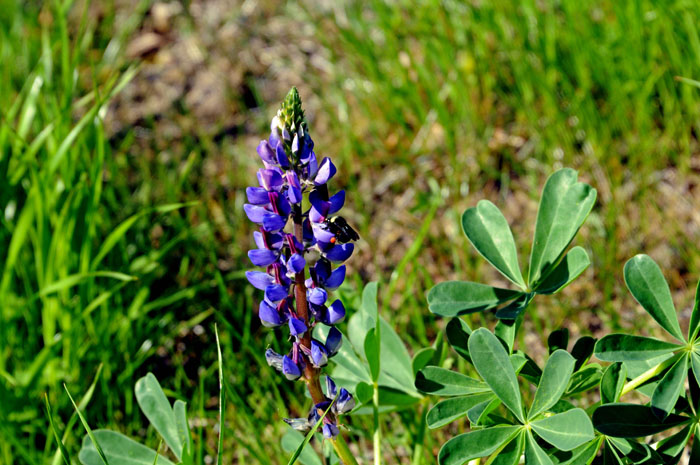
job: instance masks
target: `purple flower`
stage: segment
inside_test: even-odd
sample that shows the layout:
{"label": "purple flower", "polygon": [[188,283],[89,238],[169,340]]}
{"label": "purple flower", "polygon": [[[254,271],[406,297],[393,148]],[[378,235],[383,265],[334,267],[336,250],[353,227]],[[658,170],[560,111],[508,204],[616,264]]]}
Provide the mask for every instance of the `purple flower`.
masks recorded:
{"label": "purple flower", "polygon": [[289,357],[285,355],[282,362],[282,371],[285,376],[290,380],[294,380],[298,379],[301,375],[301,370],[300,366],[296,363]]}
{"label": "purple flower", "polygon": [[354,243],[348,243],[346,244],[336,244],[329,250],[324,253],[325,258],[326,258],[332,262],[342,263],[349,258],[354,250]]}
{"label": "purple flower", "polygon": [[329,157],[324,158],[319,167],[317,172],[315,173],[314,184],[318,186],[319,185],[325,184],[334,176],[336,172],[336,168],[333,164]]}
{"label": "purple flower", "polygon": [[330,376],[326,376],[326,396],[331,399],[336,397],[337,392],[336,385],[335,383]]}
{"label": "purple flower", "polygon": [[319,287],[315,287],[308,290],[307,295],[308,301],[316,305],[322,305],[326,302],[327,298],[327,293],[324,289]]}
{"label": "purple flower", "polygon": [[[307,368],[309,377],[319,376],[318,369],[328,364],[328,360],[339,352],[342,342],[342,333],[334,326],[344,320],[346,311],[341,301],[336,299],[329,305],[329,292],[336,290],[345,280],[346,268],[342,263],[352,255],[357,235],[342,217],[335,215],[344,207],[346,195],[343,189],[330,196],[328,183],[338,172],[330,158],[318,159],[314,151],[314,143],[309,133],[297,91],[293,89],[271,122],[269,137],[258,144],[257,151],[264,167],[257,172],[257,182],[246,189],[245,215],[258,226],[253,235],[256,247],[247,252],[251,262],[265,270],[246,272],[246,278],[257,289],[264,291],[264,297],[259,305],[258,315],[263,326],[272,327],[288,326],[292,342],[291,349],[286,356],[269,349],[265,353],[267,363],[291,380],[298,380]],[[326,399],[313,406],[307,418],[284,419],[294,428],[307,433],[334,401],[332,412],[323,419],[322,433],[329,439],[339,434],[337,414],[352,411],[354,400],[347,390],[337,387],[331,378],[326,378]],[[317,323],[331,326],[324,343],[309,337]],[[309,309],[308,317],[300,318],[296,305],[305,299]],[[304,211],[305,195],[311,207]],[[309,271],[308,280],[305,272],[308,265]]]}
{"label": "purple flower", "polygon": [[265,301],[261,301],[259,308],[259,312],[258,314],[262,324],[267,327],[277,327],[282,325],[287,320],[280,313],[276,307],[272,305]]}
{"label": "purple flower", "polygon": [[329,357],[332,357],[337,354],[342,344],[342,335],[340,331],[335,327],[331,327],[327,336],[325,346]]}
{"label": "purple flower", "polygon": [[274,277],[267,273],[256,271],[246,271],[246,277],[251,284],[256,288],[260,290],[265,290],[267,286],[268,286],[274,283]]}
{"label": "purple flower", "polygon": [[295,274],[303,271],[306,265],[306,261],[302,255],[298,253],[294,253],[287,262],[288,268],[291,273]]}
{"label": "purple flower", "polygon": [[277,260],[277,255],[274,251],[266,249],[254,249],[250,251],[249,250],[248,255],[252,263],[257,266],[265,266],[269,265],[273,263]]}
{"label": "purple flower", "polygon": [[327,311],[324,323],[328,325],[334,325],[339,323],[343,321],[346,315],[346,311],[342,301],[338,299],[334,301],[331,305],[327,307]]}
{"label": "purple flower", "polygon": [[324,437],[329,439],[333,438],[339,434],[339,430],[336,424],[332,423],[326,423],[324,422],[322,429],[322,430]]}
{"label": "purple flower", "polygon": [[307,327],[303,320],[295,317],[289,319],[289,323],[290,333],[294,336],[301,336],[307,331]]}
{"label": "purple flower", "polygon": [[351,394],[344,388],[341,388],[337,398],[336,402],[333,407],[333,411],[338,414],[343,414],[351,411],[355,406],[355,401]]}
{"label": "purple flower", "polygon": [[328,354],[326,349],[323,344],[315,340],[311,340],[311,358],[312,362],[315,367],[322,367],[328,364]]}
{"label": "purple flower", "polygon": [[270,302],[277,302],[287,297],[288,293],[288,289],[286,287],[279,284],[271,284],[265,288],[265,299]]}
{"label": "purple flower", "polygon": [[257,175],[260,186],[264,188],[268,191],[278,191],[282,188],[283,184],[282,174],[279,169],[273,168],[259,169]]}

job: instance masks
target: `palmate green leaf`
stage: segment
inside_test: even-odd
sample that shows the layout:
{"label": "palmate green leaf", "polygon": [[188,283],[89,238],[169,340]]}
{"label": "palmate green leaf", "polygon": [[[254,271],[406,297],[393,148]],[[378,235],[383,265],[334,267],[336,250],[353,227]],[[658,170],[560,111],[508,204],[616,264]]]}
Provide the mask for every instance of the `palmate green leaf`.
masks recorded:
{"label": "palmate green leaf", "polygon": [[472,333],[469,339],[469,351],[475,367],[482,378],[508,409],[522,422],[524,421],[522,402],[516,375],[510,362],[508,354],[498,338],[485,328],[480,328]]}
{"label": "palmate green leaf", "polygon": [[483,426],[489,414],[496,410],[501,404],[501,400],[492,395],[492,398],[476,405],[467,411],[467,417],[470,423],[474,426]]}
{"label": "palmate green leaf", "polygon": [[454,317],[449,321],[446,327],[446,333],[447,339],[451,347],[464,359],[471,362],[471,358],[469,354],[468,341],[470,335],[472,331],[468,324],[458,317]]}
{"label": "palmate green leaf", "polygon": [[[405,391],[411,394],[418,395],[416,391],[412,388],[415,378],[412,366],[412,360],[403,342],[394,329],[384,318],[378,316],[378,309],[377,300],[378,286],[375,281],[366,285],[363,291],[362,305],[359,311],[354,313],[348,324],[347,339],[351,344],[342,344],[340,356],[333,357],[333,361],[343,372],[346,368],[359,377],[358,381],[372,382],[371,375],[367,369],[367,364],[362,362],[360,358],[366,358],[365,348],[364,344],[368,333],[371,329],[377,327],[376,322],[378,317],[380,338],[379,353],[380,357],[379,384],[388,387]],[[327,329],[322,328],[318,333],[322,340],[326,339]],[[356,357],[355,352],[361,357]]]}
{"label": "palmate green leaf", "polygon": [[[156,451],[145,446],[127,437],[120,433],[108,430],[94,430],[93,434],[108,460],[110,465],[152,465],[155,463],[158,465],[174,465],[172,462],[161,455],[157,455]],[[104,465],[94,445],[88,436],[84,436],[82,447],[79,453],[79,460],[84,465]]]}
{"label": "palmate green leaf", "polygon": [[488,200],[480,200],[476,206],[466,210],[462,217],[462,223],[463,229],[468,239],[481,255],[507,278],[523,290],[527,287],[520,271],[514,239],[507,221],[498,208]]}
{"label": "palmate green leaf", "polygon": [[[662,439],[657,445],[656,452],[664,458],[664,464],[670,465],[677,464],[680,460],[686,447],[697,427],[696,425],[688,425],[677,433],[669,437]],[[697,463],[692,461],[688,463]]]}
{"label": "palmate green leaf", "polygon": [[434,366],[428,366],[419,372],[416,378],[415,385],[418,390],[427,393],[444,396],[458,396],[481,393],[489,391],[489,386],[485,383],[457,372]]}
{"label": "palmate green leaf", "polygon": [[183,447],[183,462],[186,462],[186,458],[191,458],[193,452],[192,445],[192,440],[189,428],[186,411],[186,403],[180,400],[176,400],[173,406],[173,410],[175,414],[177,425],[178,437]]}
{"label": "palmate green leaf", "polygon": [[603,440],[602,437],[599,437],[570,451],[556,451],[553,457],[554,460],[557,465],[590,465],[590,464],[596,456]]}
{"label": "palmate green leaf", "polygon": [[590,260],[586,251],[581,246],[575,246],[564,257],[561,261],[549,274],[546,278],[540,282],[534,290],[539,294],[553,294],[567,286],[582,273],[587,269],[590,264]]}
{"label": "palmate green leaf", "polygon": [[679,425],[689,422],[689,418],[673,414],[668,415],[663,422],[654,414],[651,407],[642,405],[623,403],[616,403],[603,405],[597,408],[593,414],[593,424],[599,432],[608,436],[626,438],[644,437],[662,432]]}
{"label": "palmate green leaf", "polygon": [[593,426],[588,416],[584,410],[579,408],[575,408],[555,415],[531,422],[532,430],[536,432],[539,436],[552,445],[557,448],[564,451],[570,451],[594,438],[594,433]]}
{"label": "palmate green leaf", "polygon": [[700,385],[700,353],[696,350],[690,353],[691,361],[691,365],[693,374],[698,385]]}
{"label": "palmate green leaf", "polygon": [[640,254],[627,261],[624,268],[624,277],[627,287],[638,302],[657,322],[673,336],[680,341],[684,340],[679,324],[669,287],[658,265],[648,255]]}
{"label": "palmate green leaf", "polygon": [[135,385],[135,392],[137,401],[141,409],[151,424],[155,428],[178,459],[182,457],[183,444],[178,433],[178,422],[174,412],[157,379],[152,373],[148,373],[147,375],[139,379]]}
{"label": "palmate green leaf", "polygon": [[528,306],[532,300],[535,294],[533,293],[527,293],[520,296],[502,308],[498,309],[496,313],[496,317],[500,319],[511,320],[515,320]]}
{"label": "palmate green leaf", "polygon": [[609,448],[614,448],[617,456],[625,458],[632,463],[647,463],[660,464],[665,463],[659,454],[652,448],[648,445],[626,438],[621,438],[607,437],[606,440]]}
{"label": "palmate green leaf", "polygon": [[577,171],[570,169],[563,169],[556,172],[549,177],[544,187],[538,211],[529,268],[529,282],[533,289],[538,288],[541,281],[546,280],[592,209],[596,198],[596,190],[584,183],[577,182]]}
{"label": "palmate green leaf", "polygon": [[592,363],[573,373],[568,387],[564,395],[573,395],[593,388],[598,385],[602,376],[602,367],[598,364]]}
{"label": "palmate green leaf", "polygon": [[688,333],[688,340],[693,340],[697,337],[698,331],[700,328],[700,283],[699,281],[697,287],[696,285],[695,301],[690,320],[689,324]]}
{"label": "palmate green leaf", "polygon": [[479,283],[464,281],[449,281],[436,284],[427,294],[428,307],[431,312],[441,316],[454,316],[491,309],[520,296],[523,292],[494,287]]}
{"label": "palmate green leaf", "polygon": [[376,327],[369,330],[366,335],[364,342],[364,351],[368,364],[372,381],[377,382],[379,377],[380,369],[380,333]]}
{"label": "palmate green leaf", "polygon": [[577,340],[572,349],[571,354],[576,361],[574,369],[576,371],[580,369],[590,358],[593,354],[596,342],[596,339],[590,336],[583,336]]}
{"label": "palmate green leaf", "polygon": [[525,433],[522,432],[504,446],[497,454],[490,463],[490,465],[518,465],[525,446]]}
{"label": "palmate green leaf", "polygon": [[682,346],[653,338],[621,334],[611,334],[603,337],[596,343],[594,352],[596,357],[601,360],[613,362],[622,361],[639,361],[651,359],[660,356],[671,353],[680,348]]}
{"label": "palmate green leaf", "polygon": [[626,366],[620,362],[616,362],[606,368],[601,379],[600,386],[601,403],[604,404],[617,402],[620,396],[626,380],[627,372]]}
{"label": "palmate green leaf", "polygon": [[426,347],[416,352],[412,360],[411,364],[414,375],[419,371],[428,365],[435,356],[437,351],[434,347]]}
{"label": "palmate green leaf", "polygon": [[493,333],[506,345],[509,353],[513,352],[515,337],[524,319],[524,313],[520,312],[518,316],[514,320],[506,319],[500,319],[496,325]]}
{"label": "palmate green leaf", "polygon": [[693,464],[700,463],[700,440],[698,440],[696,435],[696,439],[693,442],[693,443],[688,463]]}
{"label": "palmate green leaf", "polygon": [[525,462],[529,465],[553,465],[551,458],[546,453],[537,443],[531,431],[529,429],[527,433],[525,451]]}
{"label": "palmate green leaf", "polygon": [[651,405],[655,414],[662,420],[671,412],[677,401],[684,387],[688,366],[688,356],[682,356],[665,374],[658,384],[652,396]]}
{"label": "palmate green leaf", "polygon": [[550,354],[560,349],[567,351],[569,340],[569,332],[568,328],[560,328],[553,331],[549,334],[547,341],[549,352]]}
{"label": "palmate green leaf", "polygon": [[439,465],[462,465],[466,462],[473,459],[488,456],[497,450],[504,444],[516,436],[522,428],[518,426],[498,426],[495,427],[472,431],[467,433],[461,434],[451,439],[444,444],[440,450],[438,456],[438,461]]}
{"label": "palmate green leaf", "polygon": [[610,441],[606,440],[606,446],[603,453],[603,465],[626,465],[620,457],[618,453],[612,445],[610,445]]}
{"label": "palmate green leaf", "polygon": [[541,413],[547,410],[557,403],[568,386],[570,378],[574,370],[575,360],[566,350],[559,349],[550,356],[544,368],[543,373],[528,415],[528,419],[532,419]]}
{"label": "palmate green leaf", "polygon": [[439,402],[428,411],[427,418],[427,424],[430,429],[435,429],[445,425],[467,414],[470,409],[481,403],[490,401],[495,397],[491,392],[451,398]]}

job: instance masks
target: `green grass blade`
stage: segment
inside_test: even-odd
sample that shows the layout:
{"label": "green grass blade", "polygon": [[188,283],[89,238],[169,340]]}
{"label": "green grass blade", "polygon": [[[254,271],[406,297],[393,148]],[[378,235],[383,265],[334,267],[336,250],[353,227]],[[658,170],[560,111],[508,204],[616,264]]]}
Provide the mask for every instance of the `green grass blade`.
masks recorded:
{"label": "green grass blade", "polygon": [[100,457],[104,465],[110,465],[101,447],[97,441],[90,427],[85,418],[76,404],[69,391],[66,385],[64,383],[64,388],[70,400],[73,405],[75,410],[88,434]]}
{"label": "green grass blade", "polygon": [[218,365],[218,373],[220,393],[219,402],[219,416],[220,420],[219,431],[217,457],[217,465],[222,465],[223,461],[223,451],[224,429],[225,396],[222,355],[217,325],[215,323],[215,333],[217,349]]}
{"label": "green grass blade", "polygon": [[330,404],[323,414],[308,433],[301,444],[297,448],[294,453],[290,458],[287,465],[293,465],[297,460],[306,446],[308,444],[320,425],[322,424],[325,417],[331,410],[337,398],[337,396]]}
{"label": "green grass blade", "polygon": [[69,454],[63,443],[62,439],[59,437],[59,433],[54,421],[50,405],[47,394],[45,392],[44,397],[45,401],[46,413],[49,419],[50,425],[58,446],[61,455],[66,465],[71,465],[71,459]]}

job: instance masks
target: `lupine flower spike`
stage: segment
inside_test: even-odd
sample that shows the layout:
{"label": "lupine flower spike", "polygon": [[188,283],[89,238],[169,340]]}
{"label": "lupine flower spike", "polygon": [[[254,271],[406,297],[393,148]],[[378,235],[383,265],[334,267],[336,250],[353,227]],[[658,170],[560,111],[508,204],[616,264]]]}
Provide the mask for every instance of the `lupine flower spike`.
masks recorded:
{"label": "lupine flower spike", "polygon": [[[329,157],[317,158],[297,90],[293,88],[288,94],[276,116],[272,119],[270,137],[258,144],[257,151],[264,165],[257,173],[257,185],[246,188],[248,203],[243,206],[248,218],[260,228],[253,234],[256,247],[248,253],[251,262],[266,271],[249,271],[245,274],[251,284],[265,293],[257,312],[262,324],[268,327],[288,326],[292,342],[289,352],[283,356],[268,348],[266,361],[290,380],[302,379],[307,383],[314,405],[306,418],[286,420],[295,430],[308,431],[335,400],[330,413],[324,418],[321,430],[326,438],[333,438],[339,434],[337,416],[352,410],[356,402],[345,388],[337,389],[331,377],[326,377],[326,394],[321,388],[320,371],[338,351],[342,342],[341,332],[333,326],[344,320],[346,311],[340,300],[330,301],[329,292],[336,290],[345,279],[346,269],[342,263],[352,255],[358,235],[338,213],[345,203],[345,192],[341,190],[331,195],[328,183],[336,173],[336,168]],[[312,338],[313,329],[318,323],[331,327],[325,342]],[[307,258],[317,257],[313,265]]]}

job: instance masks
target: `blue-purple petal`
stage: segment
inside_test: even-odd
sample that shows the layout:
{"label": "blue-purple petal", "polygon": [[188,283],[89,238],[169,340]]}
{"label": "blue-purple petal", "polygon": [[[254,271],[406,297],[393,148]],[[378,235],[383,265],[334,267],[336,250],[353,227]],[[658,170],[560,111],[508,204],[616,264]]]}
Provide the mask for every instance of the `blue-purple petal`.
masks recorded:
{"label": "blue-purple petal", "polygon": [[287,217],[268,212],[262,216],[262,225],[264,230],[271,232],[278,231],[284,228],[287,221]]}
{"label": "blue-purple petal", "polygon": [[280,143],[276,146],[276,157],[278,162],[283,169],[287,169],[290,166],[289,161],[284,148],[284,144]]}
{"label": "blue-purple petal", "polygon": [[246,277],[251,284],[256,288],[260,290],[265,290],[267,286],[268,286],[274,283],[274,277],[265,272],[257,271],[246,271]]}
{"label": "blue-purple petal", "polygon": [[316,174],[314,178],[314,185],[321,185],[326,183],[336,174],[336,169],[330,158],[326,157],[322,161]]}
{"label": "blue-purple petal", "polygon": [[277,353],[271,349],[267,349],[265,353],[265,357],[268,365],[282,372],[283,358],[285,357]]}
{"label": "blue-purple petal", "polygon": [[285,322],[275,307],[269,304],[265,300],[260,303],[258,314],[262,324],[267,327],[276,327],[281,325]]}
{"label": "blue-purple petal", "polygon": [[294,380],[298,379],[301,375],[301,371],[300,367],[296,364],[294,362],[290,357],[285,355],[282,362],[282,371],[285,376],[290,380]]}
{"label": "blue-purple petal", "polygon": [[336,397],[337,391],[336,385],[335,383],[330,376],[326,375],[326,396],[332,399]]}
{"label": "blue-purple petal", "polygon": [[269,203],[269,197],[268,193],[264,188],[260,187],[247,187],[246,191],[248,202],[254,205],[265,205]]}
{"label": "blue-purple petal", "polygon": [[345,200],[345,191],[341,190],[334,195],[329,199],[330,206],[328,211],[328,215],[331,215],[339,211],[343,207]]}
{"label": "blue-purple petal", "polygon": [[352,395],[344,388],[340,388],[340,389],[336,403],[334,405],[333,410],[338,414],[343,414],[351,411],[355,406],[355,401]]}
{"label": "blue-purple petal", "polygon": [[339,323],[343,321],[346,315],[346,311],[342,301],[338,299],[333,302],[328,308],[324,323],[330,325],[334,325]]}
{"label": "blue-purple petal", "polygon": [[354,249],[354,244],[350,243],[345,244],[337,244],[329,250],[325,252],[325,257],[330,261],[339,263],[343,262],[349,258],[352,254]]}
{"label": "blue-purple petal", "polygon": [[279,170],[280,169],[270,168],[258,170],[257,176],[260,185],[264,188],[269,191],[279,191],[283,185],[283,181],[282,176]]}
{"label": "blue-purple petal", "polygon": [[323,344],[315,340],[311,340],[311,360],[315,367],[322,367],[328,364],[328,354],[326,349]]}
{"label": "blue-purple petal", "polygon": [[335,327],[331,327],[327,336],[325,344],[327,350],[330,358],[331,357],[338,353],[339,350],[342,345],[342,333]]}
{"label": "blue-purple petal", "polygon": [[313,304],[318,305],[322,305],[326,302],[328,295],[324,288],[317,287],[315,288],[309,289],[308,294],[308,300]]}
{"label": "blue-purple petal", "polygon": [[325,423],[322,428],[322,431],[325,438],[330,439],[334,438],[334,437],[338,436],[339,432],[338,428],[335,424],[331,423]]}
{"label": "blue-purple petal", "polygon": [[257,147],[257,152],[263,161],[267,163],[276,164],[276,159],[275,154],[273,150],[268,141],[262,140]]}
{"label": "blue-purple petal", "polygon": [[265,215],[269,213],[265,208],[257,205],[248,204],[244,204],[244,209],[246,214],[250,220],[254,223],[261,224]]}
{"label": "blue-purple petal", "polygon": [[306,264],[304,257],[301,254],[297,253],[293,254],[287,262],[287,266],[290,271],[295,274],[301,272],[305,268]]}
{"label": "blue-purple petal", "polygon": [[249,258],[254,265],[259,266],[265,266],[269,265],[273,263],[277,260],[277,255],[274,251],[266,249],[253,249],[248,252]]}
{"label": "blue-purple petal", "polygon": [[335,270],[331,273],[329,277],[325,279],[324,285],[326,289],[332,291],[337,289],[343,282],[345,278],[346,274],[346,265],[341,265]]}
{"label": "blue-purple petal", "polygon": [[288,295],[288,291],[286,287],[279,284],[271,284],[265,288],[265,298],[270,302],[278,302],[287,297]]}
{"label": "blue-purple petal", "polygon": [[303,334],[307,331],[307,327],[303,320],[296,318],[290,318],[289,323],[290,333],[294,336],[299,336]]}

